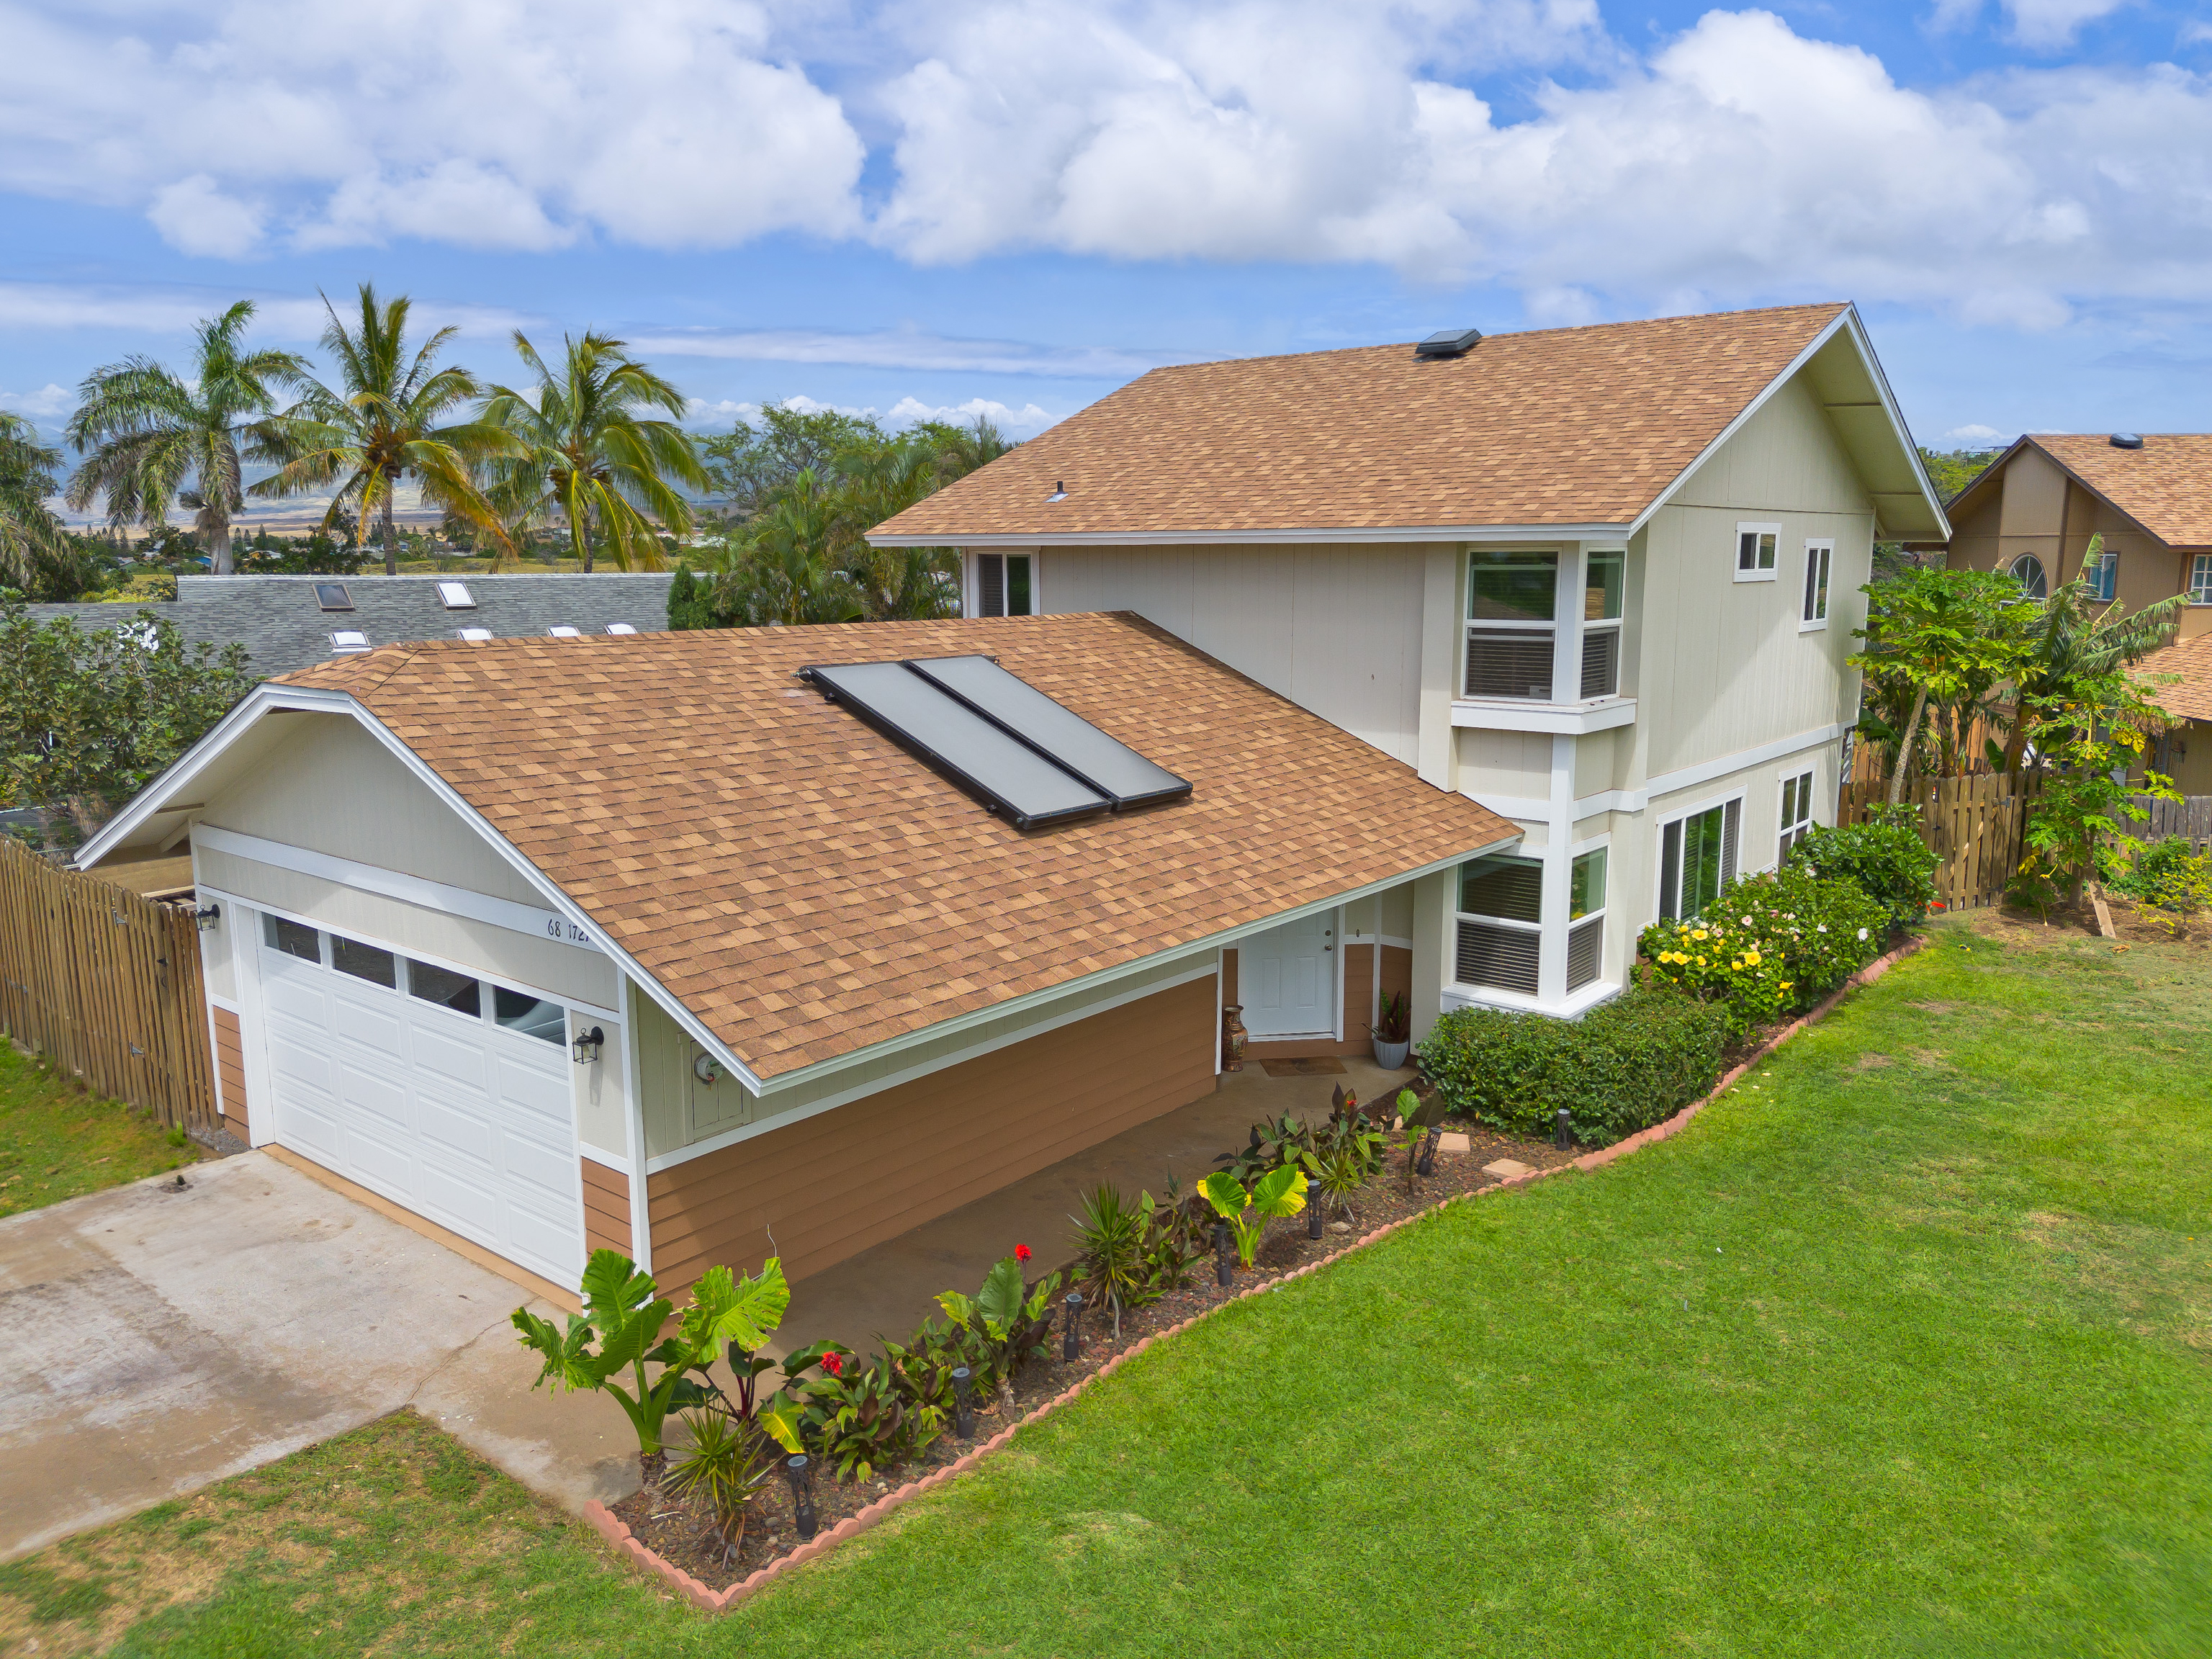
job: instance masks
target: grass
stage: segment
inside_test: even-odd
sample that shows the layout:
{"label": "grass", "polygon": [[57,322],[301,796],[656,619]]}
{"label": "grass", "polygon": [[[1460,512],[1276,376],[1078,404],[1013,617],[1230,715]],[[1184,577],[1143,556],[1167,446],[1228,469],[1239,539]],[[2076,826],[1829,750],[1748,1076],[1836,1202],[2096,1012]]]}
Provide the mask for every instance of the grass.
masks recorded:
{"label": "grass", "polygon": [[198,1151],[180,1129],[165,1131],[151,1113],[87,1093],[72,1080],[59,1078],[50,1066],[24,1056],[9,1044],[0,1041],[0,1218],[161,1173],[197,1160]]}
{"label": "grass", "polygon": [[1085,1654],[2203,1655],[2212,1644],[2212,953],[2019,929],[1998,937],[1952,922],[1926,951],[1800,1039],[1679,1137],[1606,1170],[1452,1208],[1324,1273],[1232,1309],[1134,1364],[988,1465],[719,1622],[701,1619],[615,1569],[588,1537],[409,1417],[398,1419],[0,1571],[0,1641],[37,1630],[44,1655],[107,1636],[124,1654]]}

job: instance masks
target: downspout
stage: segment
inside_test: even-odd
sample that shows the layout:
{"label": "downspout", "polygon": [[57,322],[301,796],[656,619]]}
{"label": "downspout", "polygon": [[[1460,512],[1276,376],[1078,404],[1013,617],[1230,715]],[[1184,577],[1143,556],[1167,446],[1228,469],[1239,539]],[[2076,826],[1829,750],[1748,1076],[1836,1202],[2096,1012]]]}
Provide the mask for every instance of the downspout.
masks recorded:
{"label": "downspout", "polygon": [[631,978],[617,968],[618,998],[624,1020],[625,1115],[626,1145],[629,1170],[632,1255],[638,1266],[649,1273],[652,1267],[646,1126],[643,1093],[642,1036],[639,1010],[642,1001]]}

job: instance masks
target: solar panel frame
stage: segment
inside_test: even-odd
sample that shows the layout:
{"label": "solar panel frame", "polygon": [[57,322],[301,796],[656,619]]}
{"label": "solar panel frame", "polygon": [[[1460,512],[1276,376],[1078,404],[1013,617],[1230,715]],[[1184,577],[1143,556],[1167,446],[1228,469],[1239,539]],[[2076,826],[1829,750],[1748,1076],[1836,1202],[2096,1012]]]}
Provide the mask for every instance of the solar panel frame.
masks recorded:
{"label": "solar panel frame", "polygon": [[1128,746],[982,653],[967,653],[952,657],[904,660],[902,665],[1112,801],[1116,811],[1185,798],[1192,793],[1192,783]]}
{"label": "solar panel frame", "polygon": [[799,671],[800,677],[983,799],[1018,828],[1027,830],[1110,811],[1114,799],[922,676],[896,662],[812,665]]}

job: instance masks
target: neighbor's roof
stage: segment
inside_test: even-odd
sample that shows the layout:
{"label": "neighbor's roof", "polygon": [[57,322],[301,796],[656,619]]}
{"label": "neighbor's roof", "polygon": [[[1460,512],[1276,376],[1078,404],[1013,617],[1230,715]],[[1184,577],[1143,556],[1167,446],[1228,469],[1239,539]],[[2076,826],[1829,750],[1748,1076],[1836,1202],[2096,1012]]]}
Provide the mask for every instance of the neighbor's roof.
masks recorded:
{"label": "neighbor's roof", "polygon": [[2039,447],[2082,483],[2171,547],[2212,547],[2212,434],[2146,434],[2141,450],[2116,448],[2106,434],[2031,434],[2022,441]]}
{"label": "neighbor's roof", "polygon": [[[362,632],[371,647],[402,641],[456,638],[460,628],[485,628],[499,637],[542,635],[556,624],[599,635],[610,623],[626,623],[641,631],[665,629],[671,573],[519,574],[493,574],[458,571],[447,574],[323,576],[253,574],[179,577],[177,600],[143,606],[175,623],[186,641],[244,645],[251,671],[264,677],[283,674],[334,657],[334,631]],[[119,603],[38,605],[28,608],[41,620],[66,617],[85,629],[110,627],[135,619],[142,606]],[[353,605],[349,611],[325,611],[317,602],[317,585],[343,584]],[[450,610],[441,601],[438,583],[464,583],[475,604],[473,609]]]}
{"label": "neighbor's roof", "polygon": [[2143,658],[2137,671],[2145,678],[2178,676],[2173,684],[2147,685],[2149,695],[2170,716],[2212,722],[2212,635],[2205,635],[2157,650]]}
{"label": "neighbor's roof", "polygon": [[[771,1077],[1511,839],[1514,827],[1133,615],[1120,614],[670,633],[627,639],[430,644],[381,650],[300,672],[288,683],[349,692],[761,1077]],[[981,652],[1195,786],[1187,801],[1026,834],[1012,829],[909,753],[793,678],[802,665]]]}
{"label": "neighbor's roof", "polygon": [[[1629,525],[1849,307],[1834,303],[1489,336],[1462,357],[1419,360],[1407,343],[1157,368],[875,528],[871,538],[1107,535],[1509,526]],[[1897,489],[1920,488],[1910,463]],[[1059,483],[1067,499],[1047,502]]]}

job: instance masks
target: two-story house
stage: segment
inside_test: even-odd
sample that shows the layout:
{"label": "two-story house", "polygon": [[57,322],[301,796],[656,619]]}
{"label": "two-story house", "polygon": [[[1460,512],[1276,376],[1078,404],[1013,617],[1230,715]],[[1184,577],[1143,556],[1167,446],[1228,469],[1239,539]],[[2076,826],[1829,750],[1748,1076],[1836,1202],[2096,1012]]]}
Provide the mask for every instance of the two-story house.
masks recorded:
{"label": "two-story house", "polygon": [[[1811,823],[1832,820],[1844,735],[1856,720],[1857,675],[1849,665],[1875,540],[1940,538],[1948,526],[1855,310],[1834,303],[1483,337],[1472,330],[1411,343],[1157,369],[877,529],[878,545],[957,545],[972,616],[1132,610],[1521,830],[1522,842],[1341,919],[1341,937],[1407,952],[1417,1036],[1445,1009],[1473,1004],[1574,1015],[1620,988],[1646,921],[1698,910],[1734,873],[1770,866]],[[1242,945],[1238,994],[1255,1038],[1318,1045],[1364,1034],[1332,1020],[1325,999],[1285,1000],[1275,988],[1310,982],[1331,937],[1303,924]],[[1301,798],[1305,812],[1368,816],[1373,806],[1346,788]]]}

